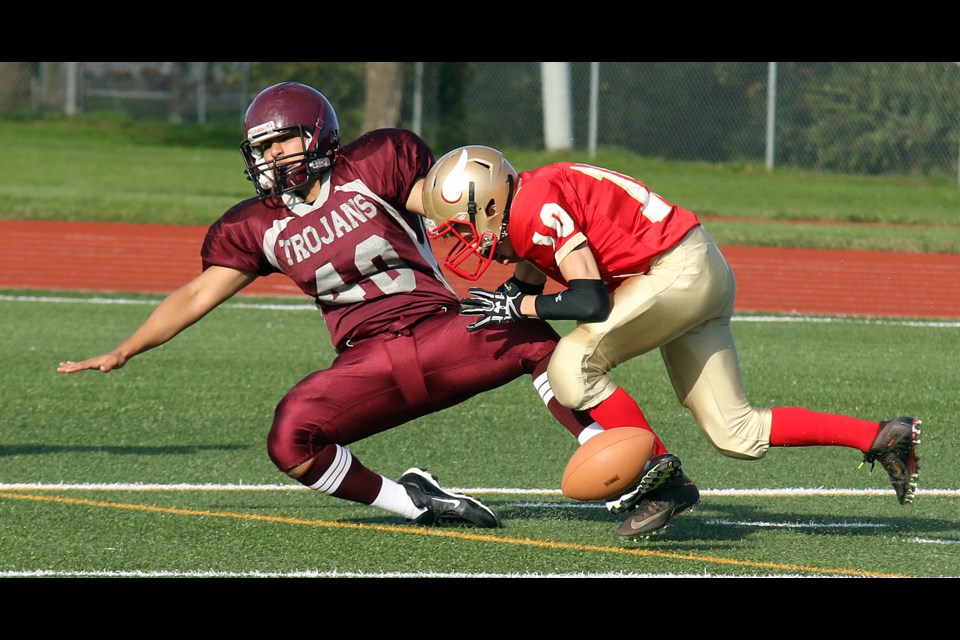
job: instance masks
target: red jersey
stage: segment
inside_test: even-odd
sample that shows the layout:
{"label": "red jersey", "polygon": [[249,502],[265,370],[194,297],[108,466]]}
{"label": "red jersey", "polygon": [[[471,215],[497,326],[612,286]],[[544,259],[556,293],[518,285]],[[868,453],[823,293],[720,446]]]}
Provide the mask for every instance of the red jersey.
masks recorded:
{"label": "red jersey", "polygon": [[583,164],[560,162],[519,174],[519,187],[510,211],[508,234],[516,253],[543,271],[554,280],[566,285],[558,266],[561,260],[580,244],[586,241],[598,265],[601,277],[612,288],[628,277],[646,272],[653,258],[675,246],[699,221],[692,212],[668,202],[634,178],[610,170]]}
{"label": "red jersey", "polygon": [[404,209],[414,183],[425,175],[435,159],[426,143],[410,130],[382,129],[366,134],[340,150],[332,170],[323,177],[321,194],[312,205],[290,196],[281,205],[272,200],[249,199],[234,206],[208,229],[201,251],[203,269],[216,265],[264,275],[280,271],[290,277],[303,292],[314,299],[324,318],[334,346],[340,348],[349,340],[355,341],[384,332],[401,330],[444,307],[459,308],[458,297],[441,272],[425,233],[421,217]]}

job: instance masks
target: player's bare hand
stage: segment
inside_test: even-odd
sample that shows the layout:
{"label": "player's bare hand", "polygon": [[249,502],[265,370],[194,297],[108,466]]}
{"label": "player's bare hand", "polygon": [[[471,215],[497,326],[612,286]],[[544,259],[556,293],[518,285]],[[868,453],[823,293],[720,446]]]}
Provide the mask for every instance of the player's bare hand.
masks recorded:
{"label": "player's bare hand", "polygon": [[121,368],[125,364],[125,360],[118,355],[113,353],[107,353],[84,360],[79,362],[69,361],[60,362],[56,370],[61,373],[71,373],[84,370],[98,370],[102,372],[108,372],[112,370]]}

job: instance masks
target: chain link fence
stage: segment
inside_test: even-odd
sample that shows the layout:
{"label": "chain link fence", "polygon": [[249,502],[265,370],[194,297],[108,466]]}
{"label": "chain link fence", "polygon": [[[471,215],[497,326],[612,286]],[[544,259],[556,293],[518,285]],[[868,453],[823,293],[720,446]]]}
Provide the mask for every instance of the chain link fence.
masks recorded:
{"label": "chain link fence", "polygon": [[[593,154],[598,147],[615,148],[670,161],[758,164],[804,170],[870,175],[891,174],[960,180],[960,62],[570,62],[425,62],[403,64],[404,86],[400,125],[419,131],[439,152],[468,142],[515,149],[569,148]],[[105,112],[145,121],[228,125],[239,133],[243,113],[250,100],[262,87],[291,78],[313,85],[325,93],[337,109],[345,140],[362,134],[365,98],[365,63],[191,62],[0,62],[0,118]]]}

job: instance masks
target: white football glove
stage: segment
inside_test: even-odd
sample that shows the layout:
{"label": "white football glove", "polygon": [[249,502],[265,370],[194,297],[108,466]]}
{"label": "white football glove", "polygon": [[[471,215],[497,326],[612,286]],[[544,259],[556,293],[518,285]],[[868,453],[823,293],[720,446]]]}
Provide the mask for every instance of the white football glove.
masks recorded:
{"label": "white football glove", "polygon": [[460,315],[473,315],[482,316],[479,320],[467,326],[467,331],[472,332],[483,328],[490,323],[500,323],[517,321],[527,318],[520,311],[520,298],[524,295],[515,284],[508,281],[501,286],[498,291],[490,291],[475,287],[469,289],[470,298],[461,299],[461,306]]}

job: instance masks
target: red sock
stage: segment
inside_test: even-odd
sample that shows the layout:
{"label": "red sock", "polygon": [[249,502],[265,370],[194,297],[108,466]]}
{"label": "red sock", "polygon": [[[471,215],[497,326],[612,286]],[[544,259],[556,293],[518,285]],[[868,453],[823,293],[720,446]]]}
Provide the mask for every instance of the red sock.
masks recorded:
{"label": "red sock", "polygon": [[807,409],[792,407],[772,408],[772,424],[770,438],[770,446],[843,446],[865,451],[871,446],[877,435],[879,427],[879,421],[869,421],[842,415],[815,412]]}
{"label": "red sock", "polygon": [[640,408],[633,399],[622,387],[618,387],[614,394],[589,411],[590,416],[605,429],[624,427],[638,427],[648,430],[654,434],[655,441],[652,455],[656,456],[667,452],[667,449],[647,421]]}

